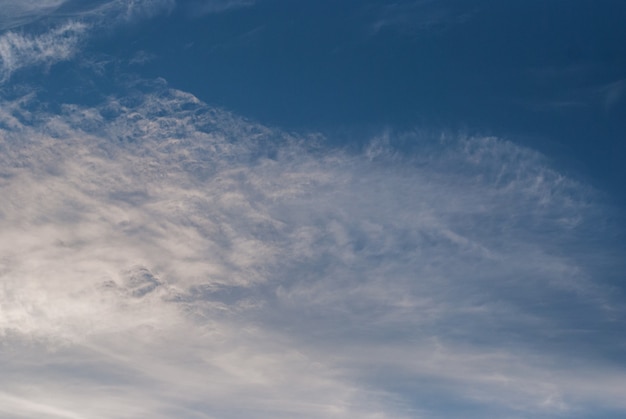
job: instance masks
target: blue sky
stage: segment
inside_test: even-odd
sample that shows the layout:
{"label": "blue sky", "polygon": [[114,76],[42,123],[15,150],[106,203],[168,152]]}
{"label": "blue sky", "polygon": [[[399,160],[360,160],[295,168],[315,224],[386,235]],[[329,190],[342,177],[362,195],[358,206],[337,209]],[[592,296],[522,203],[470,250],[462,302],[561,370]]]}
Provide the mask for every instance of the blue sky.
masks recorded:
{"label": "blue sky", "polygon": [[624,140],[626,132],[626,5],[619,1],[453,1],[119,0],[0,0],[0,377],[0,416],[10,418],[572,418],[623,417],[626,411],[625,324]]}

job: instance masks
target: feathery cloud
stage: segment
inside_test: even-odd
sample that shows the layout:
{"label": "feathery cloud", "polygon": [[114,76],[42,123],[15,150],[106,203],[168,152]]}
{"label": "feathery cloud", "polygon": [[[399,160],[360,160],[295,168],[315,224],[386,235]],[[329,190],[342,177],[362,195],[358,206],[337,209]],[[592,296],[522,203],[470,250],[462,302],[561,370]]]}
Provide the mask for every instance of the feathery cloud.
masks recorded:
{"label": "feathery cloud", "polygon": [[30,23],[41,18],[49,15],[68,1],[66,0],[0,0],[0,9],[2,12],[0,15],[0,31],[13,28],[19,26]]}
{"label": "feathery cloud", "polygon": [[69,22],[37,36],[14,32],[6,32],[0,36],[0,81],[4,82],[17,70],[30,66],[48,66],[69,59],[76,53],[87,26],[78,22]]}
{"label": "feathery cloud", "polygon": [[[445,138],[430,141],[414,133],[381,136],[360,154],[334,149],[313,137],[289,135],[208,107],[191,95],[159,86],[145,87],[92,108],[68,105],[57,115],[41,112],[30,98],[4,103],[0,117],[0,231],[0,336],[1,410],[18,416],[119,418],[156,417],[272,417],[335,418],[432,417],[432,403],[480,406],[490,412],[547,415],[584,411],[595,404],[623,410],[625,376],[598,352],[618,343],[618,335],[602,334],[607,346],[585,347],[587,336],[624,320],[607,278],[620,260],[609,255],[600,262],[585,255],[611,247],[610,210],[595,202],[595,192],[553,170],[540,154],[496,138]],[[422,142],[412,154],[399,153],[390,142]],[[555,347],[574,344],[582,349],[565,359]],[[585,322],[568,314],[585,312]]]}

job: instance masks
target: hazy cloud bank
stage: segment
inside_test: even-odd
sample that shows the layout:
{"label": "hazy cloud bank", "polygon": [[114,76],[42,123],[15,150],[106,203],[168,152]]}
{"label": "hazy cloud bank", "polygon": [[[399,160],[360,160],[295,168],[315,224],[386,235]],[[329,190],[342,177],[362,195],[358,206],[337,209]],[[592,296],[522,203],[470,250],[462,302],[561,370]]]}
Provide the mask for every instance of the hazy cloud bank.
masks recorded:
{"label": "hazy cloud bank", "polygon": [[[625,374],[608,360],[610,351],[624,342],[610,331],[623,325],[623,312],[610,277],[620,263],[612,248],[611,210],[599,203],[597,193],[551,169],[541,155],[497,138],[421,138],[418,133],[388,134],[372,140],[368,148],[354,153],[331,148],[321,138],[285,134],[206,106],[193,96],[161,86],[142,86],[93,108],[67,104],[59,114],[50,114],[31,96],[4,102],[0,116],[0,332],[0,410],[17,416],[114,418],[163,417],[371,418],[432,417],[432,406],[458,405],[483,415],[581,415],[596,406],[624,409]],[[400,152],[395,142],[420,143],[411,153]],[[565,359],[558,347],[575,347]],[[594,348],[583,343],[596,338]]]}

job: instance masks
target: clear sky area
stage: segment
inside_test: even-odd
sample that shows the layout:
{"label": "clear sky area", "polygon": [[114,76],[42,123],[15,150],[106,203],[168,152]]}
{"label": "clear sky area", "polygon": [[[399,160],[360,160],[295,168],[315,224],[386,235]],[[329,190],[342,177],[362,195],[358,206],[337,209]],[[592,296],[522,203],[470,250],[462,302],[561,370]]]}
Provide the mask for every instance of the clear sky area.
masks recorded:
{"label": "clear sky area", "polygon": [[0,0],[0,417],[5,418],[409,419],[416,418],[621,418],[626,416],[626,189],[626,4],[620,0],[314,0]]}

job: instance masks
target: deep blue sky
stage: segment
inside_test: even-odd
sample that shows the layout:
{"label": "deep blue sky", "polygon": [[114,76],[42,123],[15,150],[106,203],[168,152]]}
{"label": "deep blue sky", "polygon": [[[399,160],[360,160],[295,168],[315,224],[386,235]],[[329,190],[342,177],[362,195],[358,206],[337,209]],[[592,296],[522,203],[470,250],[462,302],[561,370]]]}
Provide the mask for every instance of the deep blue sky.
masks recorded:
{"label": "deep blue sky", "polygon": [[289,419],[622,418],[626,411],[626,165],[626,1],[494,0],[0,0],[0,417],[136,419],[151,418]]}
{"label": "deep blue sky", "polygon": [[118,56],[131,57],[138,49],[154,55],[154,60],[134,70],[147,77],[164,77],[174,87],[192,91],[203,100],[269,124],[289,128],[339,133],[335,138],[358,139],[362,133],[388,127],[404,129],[416,128],[499,135],[541,150],[565,168],[624,199],[622,183],[626,176],[626,167],[621,161],[626,151],[626,4],[622,1],[544,1],[540,0],[414,1],[383,2],[322,0],[313,2],[267,0],[250,7],[191,18],[190,5],[103,39],[97,49]]}

